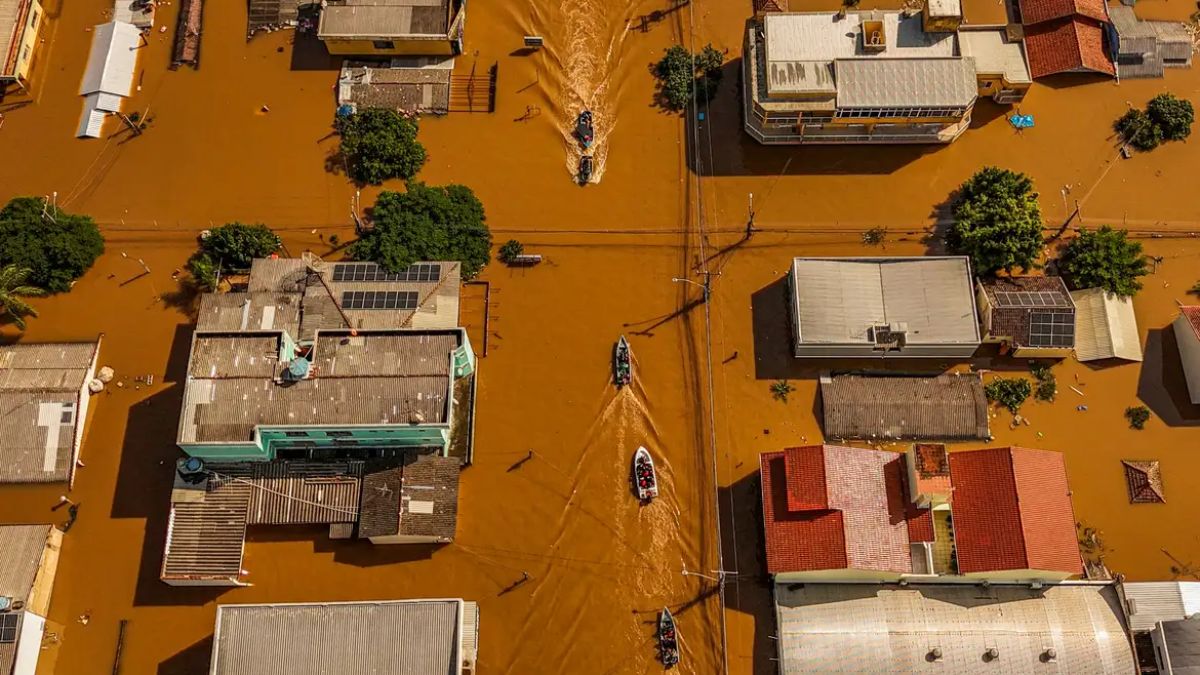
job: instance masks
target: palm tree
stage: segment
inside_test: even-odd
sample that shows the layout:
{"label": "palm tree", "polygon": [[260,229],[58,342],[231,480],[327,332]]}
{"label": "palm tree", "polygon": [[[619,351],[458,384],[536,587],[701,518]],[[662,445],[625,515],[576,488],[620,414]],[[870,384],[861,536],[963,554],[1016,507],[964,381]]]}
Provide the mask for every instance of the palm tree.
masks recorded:
{"label": "palm tree", "polygon": [[47,291],[41,288],[26,284],[26,280],[32,270],[19,267],[13,263],[0,268],[0,311],[6,313],[11,317],[12,323],[22,330],[26,329],[25,316],[38,317],[35,309],[21,298],[28,297],[38,297],[47,295]]}

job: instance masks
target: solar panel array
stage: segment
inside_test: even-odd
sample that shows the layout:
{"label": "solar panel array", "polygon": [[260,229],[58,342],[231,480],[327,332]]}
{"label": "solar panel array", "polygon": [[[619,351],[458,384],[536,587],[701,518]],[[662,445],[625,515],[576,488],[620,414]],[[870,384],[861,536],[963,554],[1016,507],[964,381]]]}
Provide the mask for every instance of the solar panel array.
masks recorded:
{"label": "solar panel array", "polygon": [[1071,348],[1074,344],[1075,327],[1074,314],[1067,312],[1038,312],[1030,315],[1030,346],[1037,347],[1064,348]]}
{"label": "solar panel array", "polygon": [[358,309],[392,309],[409,310],[416,309],[418,302],[418,293],[414,291],[347,291],[342,294],[342,307],[347,310]]}
{"label": "solar panel array", "polygon": [[19,624],[19,613],[4,613],[0,615],[0,643],[15,643]]}
{"label": "solar panel array", "polygon": [[999,307],[1037,308],[1046,307],[1065,307],[1070,306],[1061,293],[1042,291],[997,291],[996,296]]}
{"label": "solar panel array", "polygon": [[421,263],[415,264],[397,273],[390,272],[375,263],[338,263],[333,268],[333,282],[371,282],[394,281],[421,282],[438,281],[441,276],[441,264]]}

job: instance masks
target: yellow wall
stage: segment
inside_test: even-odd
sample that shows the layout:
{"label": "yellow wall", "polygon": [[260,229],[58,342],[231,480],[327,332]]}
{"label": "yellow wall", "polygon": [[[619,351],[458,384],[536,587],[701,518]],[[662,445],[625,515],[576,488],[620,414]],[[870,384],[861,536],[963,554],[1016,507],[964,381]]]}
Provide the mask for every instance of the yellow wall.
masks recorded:
{"label": "yellow wall", "polygon": [[1028,89],[1029,85],[1025,84],[1014,85],[1005,80],[1002,75],[996,74],[981,74],[977,75],[978,92],[980,96],[992,96],[1002,90],[1024,91]]}
{"label": "yellow wall", "polygon": [[322,38],[328,52],[335,55],[358,56],[448,56],[453,55],[452,42],[448,39],[392,39],[393,48],[389,49],[376,48],[373,40],[354,39]]}
{"label": "yellow wall", "polygon": [[38,30],[43,22],[44,18],[44,12],[39,0],[31,0],[27,13],[23,18],[24,24],[19,42],[15,67],[12,74],[19,80],[27,81],[37,43]]}
{"label": "yellow wall", "polygon": [[934,18],[930,17],[926,10],[923,14],[923,27],[926,32],[954,32],[958,30],[962,22],[962,17],[940,17]]}

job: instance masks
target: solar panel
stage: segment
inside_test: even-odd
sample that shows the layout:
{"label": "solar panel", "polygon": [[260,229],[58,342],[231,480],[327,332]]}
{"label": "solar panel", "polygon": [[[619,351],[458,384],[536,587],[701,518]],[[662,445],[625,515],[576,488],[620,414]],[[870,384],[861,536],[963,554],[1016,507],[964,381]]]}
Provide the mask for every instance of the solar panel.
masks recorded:
{"label": "solar panel", "polygon": [[998,305],[1002,307],[1039,308],[1066,307],[1066,302],[1060,294],[1049,291],[1003,291],[996,294]]}
{"label": "solar panel", "polygon": [[1036,347],[1065,348],[1073,347],[1074,343],[1075,325],[1074,314],[1067,312],[1037,312],[1030,315],[1030,346]]}
{"label": "solar panel", "polygon": [[397,273],[389,272],[375,263],[339,263],[334,265],[333,276],[333,282],[370,282],[393,281],[428,282],[440,280],[441,268],[440,264],[421,263],[415,264]]}
{"label": "solar panel", "polygon": [[19,624],[19,619],[20,615],[17,613],[5,613],[0,615],[0,644],[5,643],[15,643]]}
{"label": "solar panel", "polygon": [[342,293],[342,308],[347,309],[395,309],[409,310],[417,308],[418,293],[414,291],[347,291]]}

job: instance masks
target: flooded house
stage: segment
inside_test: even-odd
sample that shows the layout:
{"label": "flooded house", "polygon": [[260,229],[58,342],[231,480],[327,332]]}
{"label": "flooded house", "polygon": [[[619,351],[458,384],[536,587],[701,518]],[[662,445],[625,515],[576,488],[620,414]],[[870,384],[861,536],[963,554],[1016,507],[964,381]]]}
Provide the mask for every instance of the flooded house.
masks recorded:
{"label": "flooded house", "polygon": [[50,524],[0,525],[0,674],[28,675],[35,672],[42,648],[42,641],[46,631],[46,617],[50,604],[62,541],[62,532]]}
{"label": "flooded house", "polygon": [[747,133],[763,144],[951,143],[969,127],[973,107],[978,96],[990,96],[1000,104],[1020,101],[1031,80],[1022,44],[998,26],[979,26],[960,32],[961,6],[953,0],[927,3],[921,14],[888,10],[824,12],[768,12],[748,22],[744,47],[744,127]]}
{"label": "flooded house", "polygon": [[969,260],[963,256],[931,257],[794,258],[788,278],[789,314],[796,358],[874,358],[889,357],[966,358],[973,355],[981,342]]}
{"label": "flooded house", "polygon": [[323,675],[327,673],[391,673],[407,675],[469,675],[475,672],[479,637],[479,611],[476,603],[457,599],[418,599],[323,603],[219,605],[216,613],[210,675]]}
{"label": "flooded house", "polygon": [[1162,77],[1166,68],[1186,68],[1191,66],[1193,46],[1193,41],[1186,25],[1180,22],[1143,20],[1136,17],[1132,6],[1118,4],[1108,7],[1117,38],[1116,74],[1120,78],[1143,78]]}
{"label": "flooded house", "polygon": [[1181,306],[1179,315],[1173,323],[1173,327],[1178,345],[1182,366],[1188,388],[1190,401],[1194,404],[1200,404],[1200,306]]}
{"label": "flooded house", "polygon": [[44,11],[39,0],[0,0],[0,93],[12,83],[22,89],[27,88],[33,58],[39,44],[38,35],[43,22]]}
{"label": "flooded house", "polygon": [[1116,359],[1138,362],[1143,360],[1143,356],[1132,298],[1119,296],[1100,288],[1072,291],[1070,295],[1076,307],[1075,350],[1076,358],[1082,362]]}
{"label": "flooded house", "polygon": [[983,342],[1000,346],[1001,352],[1020,358],[1065,358],[1071,354],[1076,344],[1076,305],[1062,278],[1050,276],[1013,276],[982,279],[978,281],[978,304],[983,330]]}
{"label": "flooded house", "polygon": [[1124,582],[1121,588],[1141,672],[1146,675],[1186,675],[1200,671],[1200,595],[1200,581],[1155,581],[1151,582]]}
{"label": "flooded house", "polygon": [[1024,35],[1024,44],[1032,77],[1038,78],[1061,73],[1087,72],[1113,76],[1118,73],[1110,55],[1116,46],[1110,43],[1114,34],[1106,0],[1020,0],[1017,4]]}
{"label": "flooded house", "polygon": [[317,259],[269,259],[254,261],[245,290],[202,297],[190,355],[177,443],[189,457],[179,462],[172,493],[168,540],[160,578],[173,585],[238,585],[246,573],[241,563],[248,526],[328,525],[331,539],[361,538],[377,543],[447,543],[455,537],[460,467],[471,458],[475,358],[465,331],[458,327],[459,262],[419,263],[394,274],[372,263],[323,263]]}
{"label": "flooded house", "polygon": [[466,4],[463,0],[399,0],[384,2],[377,0],[322,0],[317,35],[330,54],[363,57],[426,56],[452,56],[462,54]]}
{"label": "flooded house", "polygon": [[31,483],[72,482],[81,451],[91,393],[89,387],[95,379],[100,340],[93,342],[69,343],[22,343],[0,346],[0,401],[5,412],[0,417],[0,483]]}
{"label": "flooded house", "polygon": [[819,378],[824,437],[831,439],[861,439],[874,440],[915,439],[949,441],[960,440],[987,440],[991,438],[987,402],[981,376],[977,373],[954,373],[934,376],[906,376],[859,374],[826,374]]}

